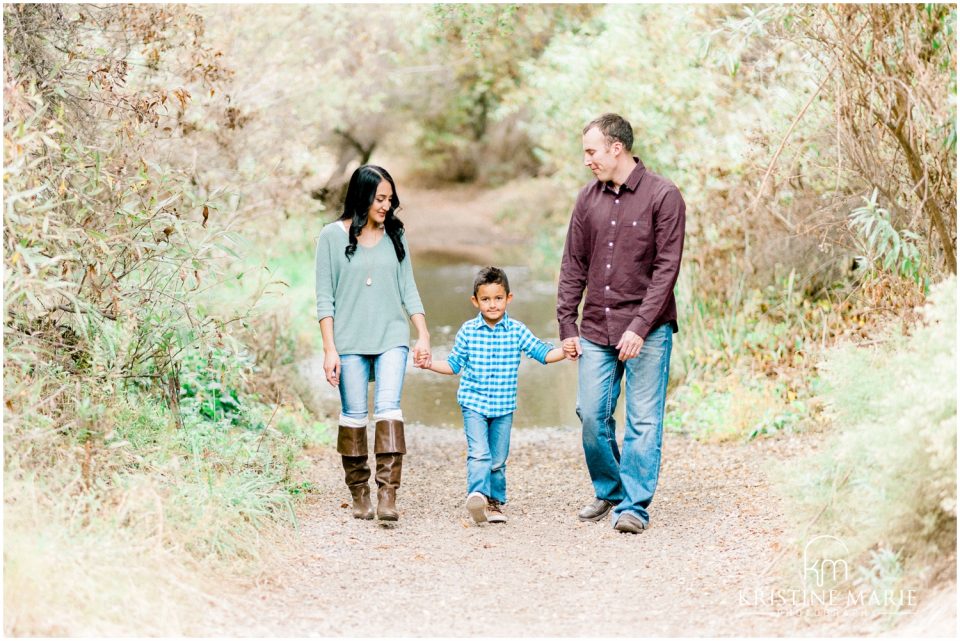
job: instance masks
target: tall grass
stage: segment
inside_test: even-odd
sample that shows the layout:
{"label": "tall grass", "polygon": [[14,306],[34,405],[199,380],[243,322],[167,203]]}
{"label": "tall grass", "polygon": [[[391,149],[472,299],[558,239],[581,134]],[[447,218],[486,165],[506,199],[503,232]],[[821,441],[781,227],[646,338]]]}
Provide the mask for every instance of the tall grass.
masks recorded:
{"label": "tall grass", "polygon": [[[76,405],[86,429],[64,432],[50,428],[51,420],[41,413],[21,413],[5,426],[5,493],[5,632],[19,634],[184,634],[191,619],[191,602],[204,588],[204,573],[215,567],[228,573],[245,571],[250,562],[262,559],[264,541],[282,525],[295,523],[295,502],[312,488],[304,472],[302,450],[324,436],[320,427],[307,429],[308,417],[257,404],[240,394],[240,405],[211,418],[201,411],[200,404],[182,403],[179,424],[165,404],[143,392],[119,391],[109,396],[84,388],[70,390],[85,401]],[[10,371],[8,381],[19,380],[16,404],[41,400],[37,393],[51,385],[30,385]]]}

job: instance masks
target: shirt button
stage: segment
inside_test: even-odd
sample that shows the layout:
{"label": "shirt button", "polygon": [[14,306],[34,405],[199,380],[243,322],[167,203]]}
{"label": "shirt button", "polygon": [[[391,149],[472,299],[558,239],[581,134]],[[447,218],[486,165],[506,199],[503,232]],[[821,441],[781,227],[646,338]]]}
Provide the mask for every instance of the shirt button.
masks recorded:
{"label": "shirt button", "polygon": [[615,221],[611,221],[611,225],[615,225],[616,223]]}
{"label": "shirt button", "polygon": [[607,264],[606,266],[608,270],[609,269],[611,268],[611,264]]}
{"label": "shirt button", "polygon": [[635,226],[636,226],[637,222],[635,221],[633,221],[632,225]]}
{"label": "shirt button", "polygon": [[608,313],[610,311],[609,307],[607,307],[604,309],[606,310],[604,311]]}
{"label": "shirt button", "polygon": [[615,201],[615,204],[619,204],[620,202],[619,198],[618,200],[617,198]]}
{"label": "shirt button", "polygon": [[610,288],[609,284],[608,286],[605,286],[606,291],[607,290],[611,289]]}
{"label": "shirt button", "polygon": [[608,243],[610,247],[613,247],[613,242],[610,242]]}

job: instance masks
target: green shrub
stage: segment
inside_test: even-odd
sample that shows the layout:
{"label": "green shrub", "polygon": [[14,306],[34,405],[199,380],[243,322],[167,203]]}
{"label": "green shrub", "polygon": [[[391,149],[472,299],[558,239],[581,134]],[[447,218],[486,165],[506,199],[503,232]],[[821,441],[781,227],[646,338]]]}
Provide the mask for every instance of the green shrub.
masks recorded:
{"label": "green shrub", "polygon": [[909,572],[921,572],[923,568],[943,561],[956,547],[956,435],[957,390],[956,385],[956,281],[954,277],[933,288],[931,303],[923,311],[924,320],[909,336],[892,330],[879,345],[863,346],[847,345],[830,351],[823,365],[823,397],[837,428],[826,450],[788,467],[780,480],[794,506],[789,510],[803,526],[841,538],[849,548],[849,559],[859,565],[863,576],[893,576],[900,561]]}
{"label": "green shrub", "polygon": [[754,439],[764,435],[799,430],[811,414],[807,401],[796,398],[786,384],[763,378],[754,380],[742,373],[719,380],[681,384],[668,398],[670,408],[665,417],[665,427],[670,430],[688,434],[698,439],[716,442]]}

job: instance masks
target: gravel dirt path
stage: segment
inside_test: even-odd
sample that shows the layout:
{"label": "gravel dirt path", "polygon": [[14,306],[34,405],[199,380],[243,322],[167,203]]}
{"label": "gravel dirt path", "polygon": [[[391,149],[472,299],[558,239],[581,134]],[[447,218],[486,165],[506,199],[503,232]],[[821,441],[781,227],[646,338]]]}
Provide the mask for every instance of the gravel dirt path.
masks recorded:
{"label": "gravel dirt path", "polygon": [[741,590],[778,587],[774,571],[764,575],[778,554],[786,526],[780,502],[774,497],[763,468],[796,453],[797,443],[785,439],[745,445],[706,445],[681,435],[666,435],[661,483],[651,510],[652,528],[639,535],[618,534],[608,523],[579,523],[575,511],[592,496],[576,429],[514,430],[508,473],[507,525],[473,525],[464,509],[466,444],[458,429],[409,426],[403,485],[398,495],[401,521],[393,527],[352,519],[337,454],[331,450],[316,451],[314,474],[320,490],[307,504],[296,539],[270,571],[236,593],[244,603],[242,616],[234,614],[200,633],[245,636],[603,636],[854,635],[868,633],[870,623],[859,616],[811,616],[740,604]]}

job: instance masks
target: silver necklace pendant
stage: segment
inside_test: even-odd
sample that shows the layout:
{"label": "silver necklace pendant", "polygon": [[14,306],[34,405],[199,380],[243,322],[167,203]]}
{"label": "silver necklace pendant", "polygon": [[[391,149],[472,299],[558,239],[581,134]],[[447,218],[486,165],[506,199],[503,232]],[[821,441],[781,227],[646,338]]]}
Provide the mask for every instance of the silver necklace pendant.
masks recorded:
{"label": "silver necklace pendant", "polygon": [[366,286],[371,286],[373,281],[372,282],[372,278],[368,276],[368,277],[365,282]]}

